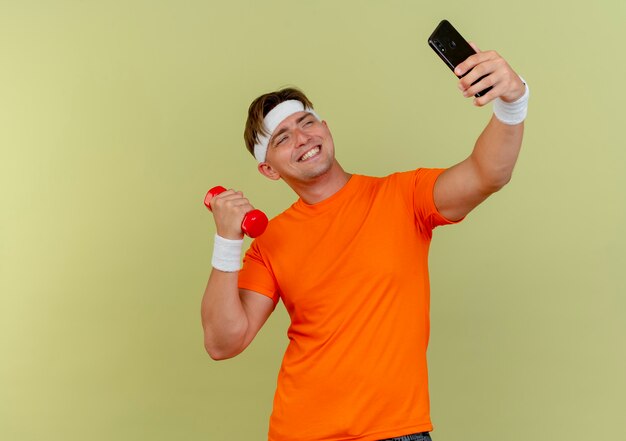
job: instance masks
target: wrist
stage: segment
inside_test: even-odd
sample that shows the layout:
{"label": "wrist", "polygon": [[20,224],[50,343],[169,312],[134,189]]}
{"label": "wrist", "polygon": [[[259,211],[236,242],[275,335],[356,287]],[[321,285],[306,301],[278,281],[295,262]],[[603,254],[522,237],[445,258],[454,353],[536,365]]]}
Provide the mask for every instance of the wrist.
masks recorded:
{"label": "wrist", "polygon": [[217,228],[217,235],[222,238],[224,239],[231,240],[242,240],[244,236],[242,231],[230,231]]}
{"label": "wrist", "polygon": [[518,75],[516,81],[517,85],[510,93],[501,95],[500,99],[506,103],[512,103],[517,101],[525,95],[526,91],[526,82],[520,77]]}
{"label": "wrist", "polygon": [[215,269],[226,272],[238,272],[241,266],[241,258],[243,243],[243,239],[227,239],[215,233],[214,242],[214,246],[212,260],[212,265]]}
{"label": "wrist", "polygon": [[523,94],[513,101],[506,101],[503,96],[496,98],[493,102],[493,112],[497,118],[499,120],[503,123],[509,125],[514,125],[519,124],[525,120],[527,113],[529,94],[529,88],[525,81],[520,76],[520,79],[524,87],[524,91]]}

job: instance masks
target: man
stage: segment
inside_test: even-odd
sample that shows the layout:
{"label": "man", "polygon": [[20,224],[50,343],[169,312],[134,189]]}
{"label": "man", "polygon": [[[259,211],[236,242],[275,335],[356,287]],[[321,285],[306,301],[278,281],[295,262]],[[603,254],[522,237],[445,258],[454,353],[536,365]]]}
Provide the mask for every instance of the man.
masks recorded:
{"label": "man", "polygon": [[240,271],[243,215],[254,208],[241,192],[229,190],[213,198],[211,204],[217,230],[211,275],[201,304],[206,349],[213,359],[220,360],[236,356],[248,346],[281,298],[290,316],[289,342],[279,374],[268,440],[431,440],[426,356],[429,334],[429,307],[428,250],[434,227],[458,222],[491,194],[502,188],[510,179],[521,146],[528,95],[527,86],[498,53],[492,51],[478,52],[456,68],[460,90],[468,98],[492,85],[492,91],[472,101],[479,107],[494,101],[494,114],[467,159],[448,169],[419,169],[378,178],[346,173],[335,158],[334,145],[328,125],[316,115],[308,98],[298,90],[286,89],[261,96],[251,104],[244,137],[248,148],[258,161],[258,169],[265,177],[286,182],[300,199],[270,222],[266,232],[252,242]]}

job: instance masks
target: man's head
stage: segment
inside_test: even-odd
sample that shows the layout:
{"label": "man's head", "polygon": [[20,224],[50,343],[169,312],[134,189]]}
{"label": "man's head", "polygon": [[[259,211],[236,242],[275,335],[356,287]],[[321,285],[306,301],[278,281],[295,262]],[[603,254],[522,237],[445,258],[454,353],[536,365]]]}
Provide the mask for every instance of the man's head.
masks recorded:
{"label": "man's head", "polygon": [[261,142],[263,137],[269,137],[271,136],[265,123],[265,117],[278,105],[286,101],[297,101],[303,104],[303,108],[313,109],[313,105],[303,92],[295,88],[285,88],[278,91],[264,94],[259,97],[252,102],[249,108],[244,134],[244,139],[248,150],[259,162],[263,162],[255,154],[255,146]]}
{"label": "man's head", "polygon": [[271,179],[282,178],[290,185],[301,183],[320,176],[329,171],[335,163],[333,140],[327,125],[314,112],[310,101],[299,89],[287,88],[278,91],[265,94],[254,100],[249,109],[244,136],[247,148],[259,162],[259,171]]}

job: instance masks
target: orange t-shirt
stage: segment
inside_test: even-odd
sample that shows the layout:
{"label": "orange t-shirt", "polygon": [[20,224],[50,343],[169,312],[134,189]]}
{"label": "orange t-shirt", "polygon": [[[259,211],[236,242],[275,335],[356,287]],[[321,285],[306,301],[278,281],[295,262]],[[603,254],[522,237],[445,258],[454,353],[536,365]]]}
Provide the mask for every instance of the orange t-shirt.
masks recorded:
{"label": "orange t-shirt", "polygon": [[245,256],[243,267],[239,274],[239,287],[257,292],[273,299],[276,304],[281,298],[291,318],[288,334],[289,341],[279,373],[269,431],[270,441],[349,440],[373,440],[432,430],[430,419],[426,354],[429,337],[429,298],[428,253],[433,227],[451,223],[437,211],[433,198],[434,182],[443,169],[419,169],[382,178],[353,175],[340,191],[320,203],[309,205],[300,200],[271,221],[265,233],[254,241]]}

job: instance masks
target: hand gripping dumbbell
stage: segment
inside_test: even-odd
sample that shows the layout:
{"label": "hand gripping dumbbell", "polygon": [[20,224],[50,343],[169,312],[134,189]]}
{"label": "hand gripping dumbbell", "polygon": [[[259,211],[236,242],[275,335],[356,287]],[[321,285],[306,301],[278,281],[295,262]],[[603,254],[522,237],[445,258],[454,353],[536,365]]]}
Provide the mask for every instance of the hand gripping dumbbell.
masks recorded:
{"label": "hand gripping dumbbell", "polygon": [[[242,232],[252,238],[254,238],[262,234],[266,229],[268,222],[268,218],[263,212],[257,209],[254,209],[245,214],[241,226]],[[207,208],[211,211],[210,199],[227,190],[221,186],[217,186],[210,189],[205,196],[204,203]]]}

